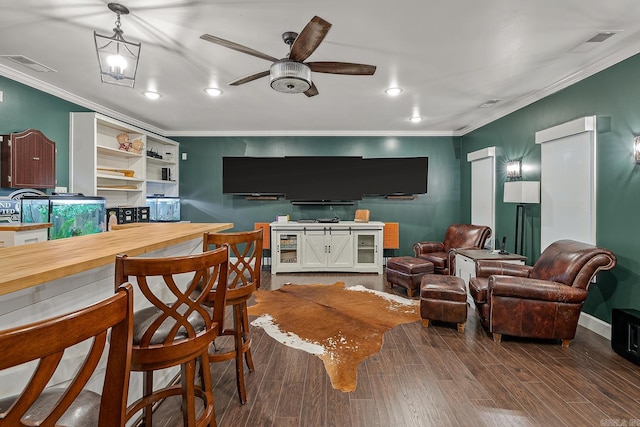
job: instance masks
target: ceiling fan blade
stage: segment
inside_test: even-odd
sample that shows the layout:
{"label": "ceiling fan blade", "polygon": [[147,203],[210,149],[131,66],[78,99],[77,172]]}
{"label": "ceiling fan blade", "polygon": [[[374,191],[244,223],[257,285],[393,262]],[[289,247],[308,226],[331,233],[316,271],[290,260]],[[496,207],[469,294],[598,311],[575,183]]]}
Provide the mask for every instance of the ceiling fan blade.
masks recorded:
{"label": "ceiling fan blade", "polygon": [[279,59],[263,53],[239,44],[217,37],[208,34],[204,34],[199,37],[202,39],[228,48],[234,50],[257,57],[263,59],[273,62],[277,61]]}
{"label": "ceiling fan blade", "polygon": [[318,16],[314,16],[310,21],[303,29],[295,40],[290,51],[289,59],[296,61],[301,62],[308,58],[316,49],[325,37],[331,27],[331,24]]}
{"label": "ceiling fan blade", "polygon": [[268,70],[240,78],[233,81],[229,83],[228,84],[232,86],[236,86],[250,82],[269,75],[271,71]]}
{"label": "ceiling fan blade", "polygon": [[376,66],[361,64],[341,62],[309,62],[305,64],[308,65],[312,71],[322,73],[338,74],[357,75],[373,75],[376,70]]}
{"label": "ceiling fan blade", "polygon": [[317,95],[318,95],[319,92],[318,92],[317,88],[313,82],[311,83],[311,87],[306,91],[304,93],[307,97],[311,97]]}

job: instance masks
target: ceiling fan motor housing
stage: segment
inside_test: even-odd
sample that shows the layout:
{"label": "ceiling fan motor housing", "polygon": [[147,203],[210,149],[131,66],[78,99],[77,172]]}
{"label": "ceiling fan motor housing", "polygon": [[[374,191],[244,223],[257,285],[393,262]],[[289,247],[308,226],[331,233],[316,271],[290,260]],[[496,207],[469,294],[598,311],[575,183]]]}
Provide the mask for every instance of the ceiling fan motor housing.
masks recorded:
{"label": "ceiling fan motor housing", "polygon": [[283,59],[273,63],[270,69],[270,81],[271,87],[277,91],[287,93],[301,93],[307,91],[311,86],[311,70],[306,64],[287,59]]}

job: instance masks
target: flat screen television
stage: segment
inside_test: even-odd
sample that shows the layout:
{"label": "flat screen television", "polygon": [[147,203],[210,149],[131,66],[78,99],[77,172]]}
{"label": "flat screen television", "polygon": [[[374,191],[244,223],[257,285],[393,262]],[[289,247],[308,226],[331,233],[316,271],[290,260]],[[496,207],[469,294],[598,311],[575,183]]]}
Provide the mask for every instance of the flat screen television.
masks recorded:
{"label": "flat screen television", "polygon": [[333,202],[361,200],[363,196],[410,194],[422,194],[427,192],[428,157],[384,158],[364,158],[357,156],[287,156],[285,157],[223,157],[223,193],[242,195],[282,195],[294,202]]}
{"label": "flat screen television", "polygon": [[222,185],[224,194],[253,195],[284,195],[284,190],[283,186],[287,181],[286,165],[283,157],[223,157],[223,174]]}
{"label": "flat screen television", "polygon": [[367,158],[363,159],[363,166],[364,170],[363,175],[367,177],[367,181],[362,183],[361,188],[364,195],[397,195],[422,194],[427,193],[428,169],[428,157],[409,157],[407,158]]}
{"label": "flat screen television", "polygon": [[354,173],[357,168],[358,163],[362,161],[362,157],[318,156],[291,156],[285,158],[288,169],[288,181],[285,186],[285,197],[292,201],[347,201],[360,200],[362,196],[361,185]]}

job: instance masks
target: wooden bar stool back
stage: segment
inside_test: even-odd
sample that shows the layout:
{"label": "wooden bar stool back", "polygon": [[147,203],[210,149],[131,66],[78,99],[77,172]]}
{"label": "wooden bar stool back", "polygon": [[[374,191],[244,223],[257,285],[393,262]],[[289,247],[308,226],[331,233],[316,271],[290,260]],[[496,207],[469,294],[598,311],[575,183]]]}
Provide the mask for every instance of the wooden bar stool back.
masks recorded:
{"label": "wooden bar stool back", "polygon": [[[119,427],[125,423],[133,325],[133,287],[129,284],[125,284],[117,290],[115,295],[81,310],[0,332],[0,348],[2,352],[0,359],[0,371],[38,360],[26,385],[19,395],[0,401],[0,426],[27,426],[44,425]],[[90,339],[90,347],[78,370],[67,386],[46,387],[61,361],[64,353],[68,348]],[[101,396],[86,387],[108,346],[108,353]]]}
{"label": "wooden bar stool back", "polygon": [[[236,380],[240,403],[245,404],[247,400],[244,376],[244,358],[250,373],[255,369],[250,352],[251,342],[247,310],[247,301],[260,285],[261,262],[263,245],[263,229],[250,231],[223,233],[206,233],[203,242],[203,250],[207,252],[212,246],[217,247],[228,244],[230,253],[229,272],[227,295],[227,306],[232,306],[233,316],[233,323],[232,328],[225,328],[223,335],[234,336],[234,346],[230,349],[223,348],[218,350],[215,346],[209,354],[209,361],[213,363],[234,359],[236,364]],[[212,294],[212,299],[218,291],[217,289]]]}
{"label": "wooden bar stool back", "polygon": [[[212,385],[207,356],[209,345],[222,330],[224,317],[226,293],[224,288],[216,294],[213,303],[213,311],[204,305],[209,293],[218,281],[225,282],[228,272],[228,247],[221,247],[214,251],[188,256],[155,258],[116,256],[115,272],[116,284],[135,278],[142,294],[151,305],[135,312],[131,371],[143,371],[143,396],[128,406],[127,413],[128,420],[141,411],[146,427],[153,426],[153,404],[170,396],[182,396],[183,426],[196,426],[215,425]],[[154,390],[153,371],[167,368],[180,365],[180,384],[170,385]],[[200,363],[201,384],[196,381],[196,362]],[[198,417],[196,413],[196,396],[204,408]]]}

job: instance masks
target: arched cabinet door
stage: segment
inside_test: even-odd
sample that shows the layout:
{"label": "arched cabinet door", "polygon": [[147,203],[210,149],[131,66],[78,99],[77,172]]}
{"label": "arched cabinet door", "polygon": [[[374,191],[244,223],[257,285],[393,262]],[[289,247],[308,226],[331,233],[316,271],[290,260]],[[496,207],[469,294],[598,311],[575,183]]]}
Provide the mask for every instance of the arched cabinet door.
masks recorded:
{"label": "arched cabinet door", "polygon": [[39,189],[54,188],[56,179],[55,168],[55,159],[56,153],[55,142],[46,137],[40,130],[28,129],[22,132],[0,136],[1,156],[0,172],[1,176],[1,186],[5,188],[34,188]]}

